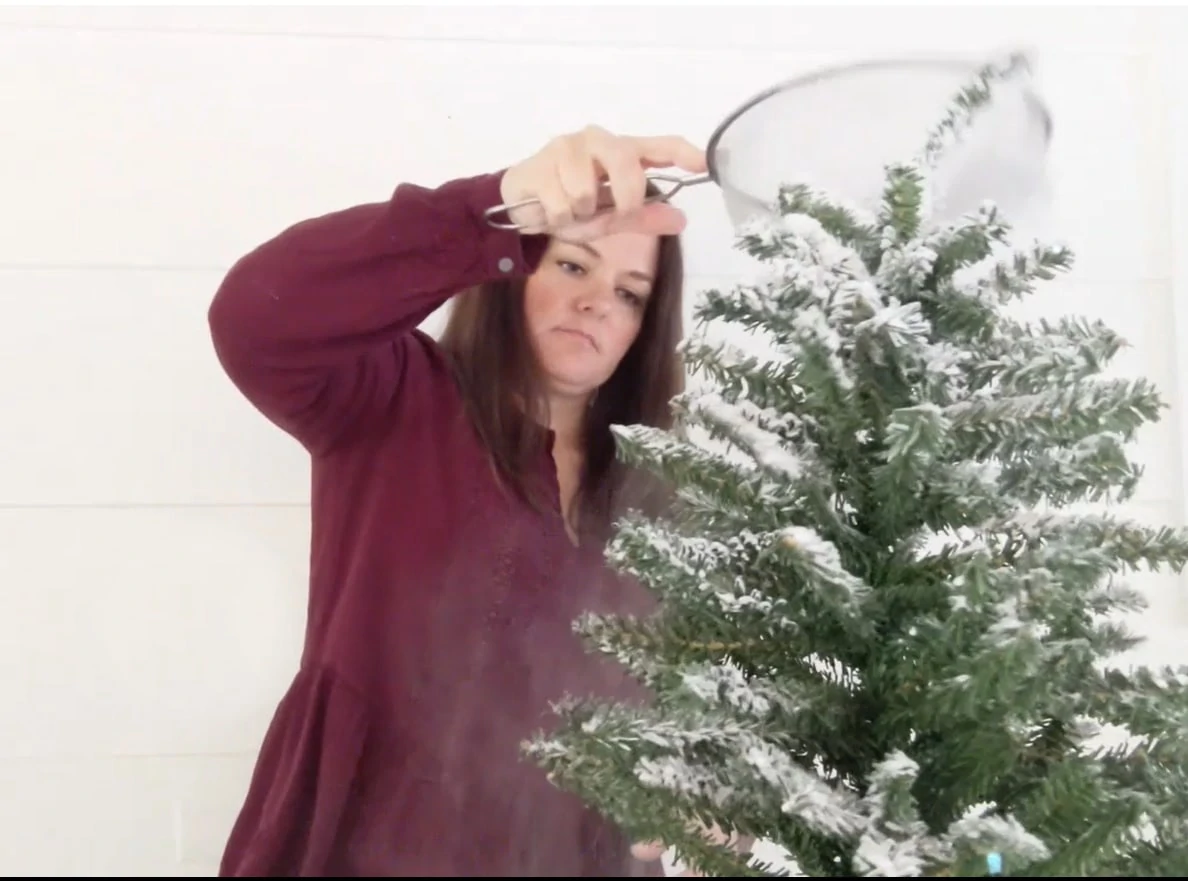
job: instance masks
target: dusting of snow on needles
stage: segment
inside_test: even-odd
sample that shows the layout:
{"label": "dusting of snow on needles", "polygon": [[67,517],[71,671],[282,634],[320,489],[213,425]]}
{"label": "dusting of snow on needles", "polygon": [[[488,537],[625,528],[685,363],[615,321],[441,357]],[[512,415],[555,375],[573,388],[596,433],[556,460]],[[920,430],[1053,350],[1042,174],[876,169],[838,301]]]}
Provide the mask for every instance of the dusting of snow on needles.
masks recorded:
{"label": "dusting of snow on needles", "polygon": [[756,692],[736,666],[728,663],[687,669],[681,676],[686,689],[708,703],[723,703],[749,716],[762,718],[770,712],[771,704],[768,698]]}
{"label": "dusting of snow on needles", "polygon": [[807,527],[791,526],[781,530],[782,542],[785,549],[802,561],[816,573],[819,578],[827,583],[841,587],[847,592],[851,601],[859,602],[869,594],[869,586],[864,582],[845,569],[836,546],[822,538],[818,532]]}
{"label": "dusting of snow on needles", "polygon": [[746,400],[732,405],[717,394],[708,393],[695,397],[691,404],[690,412],[728,429],[737,441],[754,459],[759,466],[790,480],[795,480],[800,477],[803,465],[801,458],[788,447],[778,432],[782,429],[786,430],[793,422],[792,415],[783,415],[771,408],[760,408]]}

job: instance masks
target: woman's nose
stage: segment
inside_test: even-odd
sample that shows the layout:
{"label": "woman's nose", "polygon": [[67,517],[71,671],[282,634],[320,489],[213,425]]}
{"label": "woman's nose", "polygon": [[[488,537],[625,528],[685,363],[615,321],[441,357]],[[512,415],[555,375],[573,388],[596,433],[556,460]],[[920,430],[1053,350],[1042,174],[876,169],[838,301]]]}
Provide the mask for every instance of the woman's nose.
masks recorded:
{"label": "woman's nose", "polygon": [[613,284],[598,282],[592,282],[579,293],[578,306],[581,311],[598,313],[606,310],[613,301],[614,295]]}

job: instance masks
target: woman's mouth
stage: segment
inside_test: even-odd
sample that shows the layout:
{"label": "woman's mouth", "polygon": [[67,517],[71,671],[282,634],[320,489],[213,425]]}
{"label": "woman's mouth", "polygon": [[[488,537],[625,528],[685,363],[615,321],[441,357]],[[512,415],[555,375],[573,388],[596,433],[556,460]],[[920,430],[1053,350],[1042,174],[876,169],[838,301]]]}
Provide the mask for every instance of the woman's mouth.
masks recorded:
{"label": "woman's mouth", "polygon": [[598,347],[594,340],[590,335],[575,329],[562,327],[557,330],[564,334],[573,336],[585,341],[593,350],[597,351]]}

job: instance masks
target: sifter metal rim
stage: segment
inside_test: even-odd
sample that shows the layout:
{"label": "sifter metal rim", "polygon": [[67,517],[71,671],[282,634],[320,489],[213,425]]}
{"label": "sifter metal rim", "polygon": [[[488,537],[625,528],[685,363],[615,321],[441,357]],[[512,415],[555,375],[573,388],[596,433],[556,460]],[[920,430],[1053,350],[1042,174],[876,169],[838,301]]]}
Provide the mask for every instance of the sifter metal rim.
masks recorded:
{"label": "sifter metal rim", "polygon": [[[840,63],[817,68],[807,73],[781,81],[754,94],[724,118],[709,137],[706,149],[707,173],[712,181],[724,188],[718,161],[720,141],[735,122],[759,104],[781,92],[836,76],[894,67],[949,68],[956,72],[968,72],[980,70],[981,64],[965,59],[946,57],[925,58],[917,57],[888,58]],[[1050,144],[1053,132],[1053,117],[1047,105],[1031,86],[1024,89],[1024,99],[1034,113],[1040,117],[1044,132],[1045,148]],[[1024,60],[1030,67],[1030,60],[1024,55]]]}

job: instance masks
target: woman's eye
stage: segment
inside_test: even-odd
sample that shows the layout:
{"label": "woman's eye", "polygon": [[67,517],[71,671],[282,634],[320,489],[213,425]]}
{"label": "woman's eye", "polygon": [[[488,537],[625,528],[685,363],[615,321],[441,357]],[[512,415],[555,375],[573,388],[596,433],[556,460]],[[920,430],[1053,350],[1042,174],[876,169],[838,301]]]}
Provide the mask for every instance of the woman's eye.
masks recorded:
{"label": "woman's eye", "polygon": [[562,260],[558,263],[564,271],[571,273],[579,273],[584,272],[583,267],[569,261]]}

